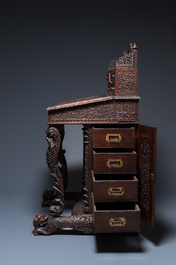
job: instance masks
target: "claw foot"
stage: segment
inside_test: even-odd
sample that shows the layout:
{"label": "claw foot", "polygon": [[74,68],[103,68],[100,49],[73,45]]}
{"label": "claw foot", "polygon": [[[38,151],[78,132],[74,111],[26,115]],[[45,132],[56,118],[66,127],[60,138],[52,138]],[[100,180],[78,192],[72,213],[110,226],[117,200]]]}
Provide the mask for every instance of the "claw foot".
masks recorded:
{"label": "claw foot", "polygon": [[46,236],[47,232],[48,219],[48,215],[44,214],[45,215],[37,214],[39,215],[35,215],[35,217],[33,221],[33,225],[35,229],[34,230],[33,234],[36,235],[41,234],[45,234]]}

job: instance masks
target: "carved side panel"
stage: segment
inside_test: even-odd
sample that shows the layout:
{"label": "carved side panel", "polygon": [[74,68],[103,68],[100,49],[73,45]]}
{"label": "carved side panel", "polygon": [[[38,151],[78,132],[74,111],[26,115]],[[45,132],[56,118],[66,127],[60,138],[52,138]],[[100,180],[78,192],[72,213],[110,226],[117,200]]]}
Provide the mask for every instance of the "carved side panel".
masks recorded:
{"label": "carved side panel", "polygon": [[140,160],[140,183],[139,188],[140,190],[139,199],[141,207],[147,211],[149,211],[150,190],[150,151],[150,147],[149,143],[145,140],[144,139],[141,143],[140,150],[141,155]]}
{"label": "carved side panel", "polygon": [[139,204],[141,211],[141,215],[142,219],[143,219],[152,226],[154,225],[155,203],[155,197],[156,175],[156,155],[157,133],[157,129],[155,128],[146,126],[138,125],[137,128],[137,143],[138,165],[138,169],[139,191]]}
{"label": "carved side panel", "polygon": [[108,78],[108,88],[109,94],[113,94],[117,96],[137,96],[137,87],[138,83],[137,79],[138,73],[138,56],[137,47],[135,43],[134,42],[134,47],[130,42],[127,48],[127,52],[124,51],[123,56],[118,59],[119,60],[112,60],[109,64],[108,70],[108,74],[113,72],[113,70],[115,70],[115,74],[111,75],[115,80],[115,87],[112,79],[110,83]]}
{"label": "carved side panel", "polygon": [[137,96],[138,77],[137,69],[135,68],[124,68],[120,67],[116,69],[115,74],[115,94],[117,94],[119,96]]}
{"label": "carved side panel", "polygon": [[119,80],[118,95],[137,95],[137,71],[131,70],[132,69],[127,70],[128,69],[124,70],[120,70],[118,73],[119,77],[118,76]]}
{"label": "carved side panel", "polygon": [[130,100],[124,101],[126,100],[120,101],[121,100],[110,103],[104,103],[91,105],[87,105],[80,107],[75,107],[73,108],[56,111],[50,111],[48,116],[49,120],[49,124],[55,123],[79,123],[83,124],[90,123],[88,124],[99,123],[118,123],[116,122],[123,123],[133,123],[138,122],[138,114],[139,116],[138,109],[138,100]]}

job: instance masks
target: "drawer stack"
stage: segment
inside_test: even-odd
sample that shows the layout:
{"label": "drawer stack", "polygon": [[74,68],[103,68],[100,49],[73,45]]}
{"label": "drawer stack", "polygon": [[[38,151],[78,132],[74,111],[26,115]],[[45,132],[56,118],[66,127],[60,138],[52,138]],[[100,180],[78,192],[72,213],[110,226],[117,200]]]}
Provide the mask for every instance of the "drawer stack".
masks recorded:
{"label": "drawer stack", "polygon": [[135,129],[132,127],[128,128],[93,128],[93,169],[92,173],[93,187],[93,192],[92,196],[94,220],[95,233],[126,232],[139,232],[140,228],[140,211],[139,207],[136,203],[138,200],[138,181],[136,177],[137,165],[137,155],[135,151]]}

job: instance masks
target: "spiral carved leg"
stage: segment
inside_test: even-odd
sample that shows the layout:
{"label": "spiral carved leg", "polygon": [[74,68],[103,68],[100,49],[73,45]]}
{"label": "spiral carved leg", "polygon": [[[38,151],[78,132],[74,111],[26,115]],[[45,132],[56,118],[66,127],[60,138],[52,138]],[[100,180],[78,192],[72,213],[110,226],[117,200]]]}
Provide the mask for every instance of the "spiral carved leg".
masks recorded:
{"label": "spiral carved leg", "polygon": [[84,142],[84,162],[83,183],[83,187],[82,191],[83,193],[83,197],[85,205],[84,213],[89,214],[87,213],[92,213],[92,208],[91,210],[92,203],[90,193],[91,195],[92,187],[92,178],[91,174],[92,166],[92,142],[89,140],[92,139],[92,135],[91,137],[92,132],[91,128],[88,126],[84,126],[83,130]]}

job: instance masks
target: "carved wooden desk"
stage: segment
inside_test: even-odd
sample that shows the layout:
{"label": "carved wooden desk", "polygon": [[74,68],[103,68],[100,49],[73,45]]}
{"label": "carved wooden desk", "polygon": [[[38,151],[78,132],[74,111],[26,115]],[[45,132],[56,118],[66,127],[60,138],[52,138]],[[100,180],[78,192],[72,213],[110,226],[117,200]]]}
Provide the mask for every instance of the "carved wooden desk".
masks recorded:
{"label": "carved wooden desk", "polygon": [[[51,217],[50,221],[47,215],[36,215],[33,222],[34,226],[34,235],[43,234],[47,235],[53,233],[62,228],[70,228],[80,231],[94,233],[107,233],[140,232],[140,217],[153,226],[154,221],[155,195],[156,171],[156,147],[157,129],[147,126],[139,125],[139,98],[137,94],[137,76],[138,72],[137,61],[137,49],[136,45],[129,44],[127,50],[118,60],[114,60],[110,62],[107,75],[108,87],[108,95],[87,98],[79,100],[53,105],[47,109],[48,113],[48,122],[49,126],[46,131],[48,144],[48,148],[46,154],[48,166],[55,181],[54,190],[45,190],[43,193],[43,199],[42,206],[48,206]],[[82,192],[78,193],[70,193],[66,192],[67,184],[67,166],[62,145],[64,134],[64,124],[83,124],[84,146],[83,169],[83,185]],[[61,216],[64,210],[65,202],[66,199],[75,201],[71,216]]]}

